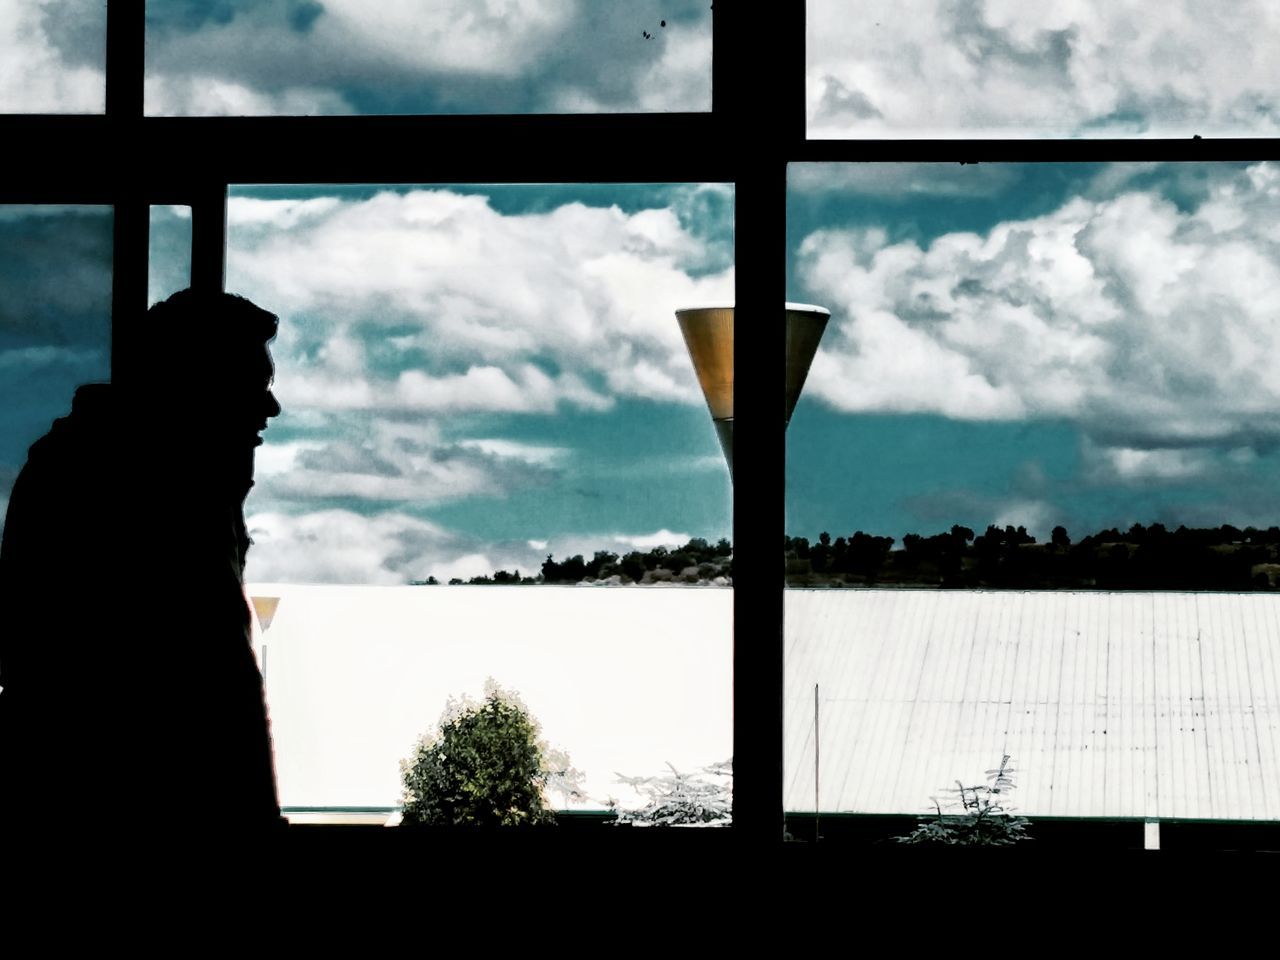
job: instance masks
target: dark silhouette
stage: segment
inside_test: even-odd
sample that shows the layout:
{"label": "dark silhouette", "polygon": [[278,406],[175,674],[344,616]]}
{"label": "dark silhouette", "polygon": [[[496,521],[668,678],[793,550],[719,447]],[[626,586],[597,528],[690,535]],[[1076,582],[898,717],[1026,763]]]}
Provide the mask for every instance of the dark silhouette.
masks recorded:
{"label": "dark silhouette", "polygon": [[281,411],[270,390],[273,368],[267,344],[276,333],[277,317],[239,297],[185,290],[148,310],[135,329],[114,331],[138,346],[127,378],[78,388],[70,412],[33,446],[11,493],[0,556],[0,827],[9,850],[38,824],[41,833],[107,842],[191,835],[243,835],[282,827],[262,681],[249,641],[250,616],[243,590],[243,567],[248,544],[241,506],[253,482],[253,456],[268,419]]}

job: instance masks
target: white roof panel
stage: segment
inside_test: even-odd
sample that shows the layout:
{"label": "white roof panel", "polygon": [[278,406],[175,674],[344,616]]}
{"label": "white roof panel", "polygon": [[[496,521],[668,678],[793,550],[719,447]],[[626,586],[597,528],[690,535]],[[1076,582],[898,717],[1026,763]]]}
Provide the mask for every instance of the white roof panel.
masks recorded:
{"label": "white roof panel", "polygon": [[785,809],[802,811],[814,809],[813,688],[821,684],[821,809],[826,812],[915,813],[930,809],[930,799],[956,782],[979,783],[1007,752],[1017,770],[1014,803],[1028,816],[1182,818],[1280,820],[1280,597],[1264,594],[1232,594],[796,589],[786,593]]}

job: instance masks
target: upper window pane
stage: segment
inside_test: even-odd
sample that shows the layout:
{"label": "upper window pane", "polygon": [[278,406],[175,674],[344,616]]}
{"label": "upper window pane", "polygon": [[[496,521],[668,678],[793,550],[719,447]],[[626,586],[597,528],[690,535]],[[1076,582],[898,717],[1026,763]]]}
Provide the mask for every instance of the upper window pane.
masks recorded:
{"label": "upper window pane", "polygon": [[105,107],[106,0],[0,0],[0,114],[45,113],[68,114],[102,113]]}
{"label": "upper window pane", "polygon": [[707,1],[602,3],[597,0],[445,0],[429,3],[367,3],[351,0],[264,2],[257,0],[154,0],[148,3],[146,113],[165,116],[582,113],[709,111],[711,106],[712,13]]}
{"label": "upper window pane", "polygon": [[1173,0],[1154,11],[1150,3],[1118,0],[870,0],[855,6],[833,0],[809,0],[807,28],[807,131],[811,138],[1113,137],[1275,136],[1280,124],[1280,85],[1273,57],[1280,35],[1280,18],[1268,0],[1245,0],[1209,5],[1190,0]]}

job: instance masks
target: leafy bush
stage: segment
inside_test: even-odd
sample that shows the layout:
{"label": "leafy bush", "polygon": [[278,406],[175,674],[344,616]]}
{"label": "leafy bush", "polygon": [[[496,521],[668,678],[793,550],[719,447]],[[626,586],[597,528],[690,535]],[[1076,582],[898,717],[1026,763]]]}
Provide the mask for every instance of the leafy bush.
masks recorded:
{"label": "leafy bush", "polygon": [[631,777],[618,774],[619,782],[631,786],[648,799],[643,807],[633,810],[620,810],[616,800],[609,800],[609,807],[617,813],[616,823],[646,826],[728,826],[732,819],[732,759],[702,768],[702,776],[682,773],[668,762],[672,774],[649,777]]}
{"label": "leafy bush", "polygon": [[989,784],[965,786],[957,779],[957,789],[946,791],[957,796],[947,803],[952,812],[944,814],[942,803],[934,796],[935,815],[923,818],[912,833],[895,839],[901,843],[991,846],[1005,846],[1031,839],[1025,832],[1030,823],[1024,818],[1012,815],[1003,801],[1015,787],[1012,776],[1016,771],[1009,766],[1010,756],[1004,755],[998,768],[986,771]]}
{"label": "leafy bush", "polygon": [[491,679],[486,682],[484,702],[478,703],[465,696],[460,701],[450,697],[437,729],[420,740],[411,759],[400,761],[403,791],[403,825],[503,827],[553,824],[555,819],[545,797],[549,789],[581,798],[581,774],[570,766],[565,753],[551,750],[539,738],[540,728],[516,693],[503,690]]}

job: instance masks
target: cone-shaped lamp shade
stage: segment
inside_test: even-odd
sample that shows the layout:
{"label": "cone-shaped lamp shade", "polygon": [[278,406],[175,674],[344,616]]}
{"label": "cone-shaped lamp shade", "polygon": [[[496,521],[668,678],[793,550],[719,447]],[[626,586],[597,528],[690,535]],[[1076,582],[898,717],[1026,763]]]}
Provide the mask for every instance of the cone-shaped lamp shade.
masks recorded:
{"label": "cone-shaped lamp shade", "polygon": [[280,597],[252,597],[251,600],[263,632],[270,627],[279,603]]}
{"label": "cone-shaped lamp shade", "polygon": [[676,310],[677,319],[706,401],[732,477],[733,468],[732,445],[734,394],[734,307],[721,306]]}
{"label": "cone-shaped lamp shade", "polygon": [[819,343],[831,314],[826,308],[802,304],[786,303],[786,420],[788,424],[801,392]]}

